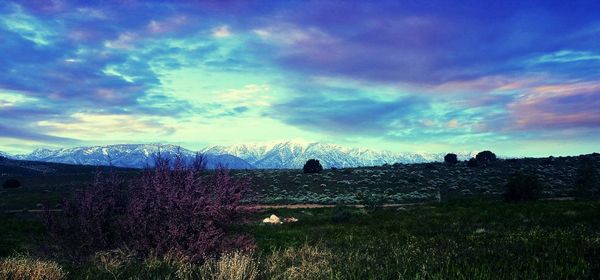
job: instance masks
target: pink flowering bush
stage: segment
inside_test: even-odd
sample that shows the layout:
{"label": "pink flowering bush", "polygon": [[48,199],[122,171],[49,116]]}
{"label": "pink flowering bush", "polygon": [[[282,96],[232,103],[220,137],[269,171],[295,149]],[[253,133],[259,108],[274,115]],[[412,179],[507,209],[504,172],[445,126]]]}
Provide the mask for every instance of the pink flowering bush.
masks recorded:
{"label": "pink flowering bush", "polygon": [[77,194],[72,201],[66,203],[62,214],[54,217],[48,215],[46,220],[51,232],[64,247],[77,248],[87,253],[126,246],[144,257],[171,254],[201,262],[207,257],[213,257],[230,250],[254,250],[254,244],[249,236],[232,234],[230,228],[241,220],[244,211],[239,202],[249,190],[249,181],[244,179],[235,179],[231,177],[228,170],[221,168],[209,173],[204,171],[201,156],[191,164],[186,164],[180,156],[171,161],[158,155],[155,161],[155,166],[146,170],[137,178],[131,180],[128,188],[115,176],[99,177],[92,186]]}
{"label": "pink flowering bush", "polygon": [[47,210],[44,214],[44,221],[48,228],[55,245],[59,246],[61,253],[74,257],[91,253],[95,251],[111,248],[122,242],[124,235],[122,218],[125,212],[127,204],[127,194],[123,181],[114,174],[104,174],[98,173],[92,184],[74,193],[73,198],[63,202],[63,212],[57,215],[53,215]]}
{"label": "pink flowering bush", "polygon": [[223,168],[216,169],[211,176],[201,176],[202,169],[187,167],[179,157],[171,164],[165,159],[159,159],[154,169],[146,171],[138,180],[131,192],[131,196],[126,213],[127,228],[131,238],[131,246],[140,253],[161,255],[167,253],[186,256],[198,260],[231,248],[231,242],[237,240],[234,244],[244,247],[239,249],[251,249],[251,244],[248,238],[228,235],[226,230],[241,217],[240,201],[249,188],[249,182],[245,180],[237,180],[230,177],[229,171]]}

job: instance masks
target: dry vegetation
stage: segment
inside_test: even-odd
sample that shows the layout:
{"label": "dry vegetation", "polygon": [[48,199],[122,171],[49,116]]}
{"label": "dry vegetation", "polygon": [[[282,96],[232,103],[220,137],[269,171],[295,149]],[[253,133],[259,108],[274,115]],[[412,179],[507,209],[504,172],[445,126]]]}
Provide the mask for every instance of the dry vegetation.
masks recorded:
{"label": "dry vegetation", "polygon": [[23,280],[57,280],[66,278],[66,273],[62,267],[53,261],[42,260],[22,255],[18,255],[16,256],[10,257],[0,260],[0,279]]}

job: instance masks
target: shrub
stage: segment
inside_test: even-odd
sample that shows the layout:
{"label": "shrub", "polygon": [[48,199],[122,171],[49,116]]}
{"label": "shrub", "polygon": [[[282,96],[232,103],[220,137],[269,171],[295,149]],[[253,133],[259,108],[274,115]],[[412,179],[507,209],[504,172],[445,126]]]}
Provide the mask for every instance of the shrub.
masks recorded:
{"label": "shrub", "polygon": [[588,157],[584,157],[581,161],[577,173],[575,185],[576,192],[576,196],[580,198],[598,198],[600,195],[599,176],[598,171],[592,159]]}
{"label": "shrub", "polygon": [[55,261],[47,261],[36,259],[21,255],[19,255],[0,260],[0,279],[27,280],[57,280],[66,278],[66,273]]}
{"label": "shrub", "polygon": [[63,203],[63,212],[56,216],[47,211],[44,214],[44,221],[56,245],[61,246],[61,252],[70,257],[80,258],[99,250],[111,249],[122,243],[123,238],[127,236],[124,231],[124,225],[121,218],[125,215],[127,201],[124,183],[114,173],[108,174],[98,173],[92,184],[76,191],[71,199],[66,199]]}
{"label": "shrub", "polygon": [[145,254],[160,254],[172,253],[187,256],[197,262],[206,256],[213,256],[233,248],[250,250],[253,246],[249,239],[243,236],[228,236],[227,231],[228,227],[236,223],[241,217],[240,201],[245,193],[249,190],[249,182],[243,179],[237,180],[230,177],[228,170],[219,167],[209,178],[202,178],[197,170],[183,165],[178,157],[172,169],[168,163],[158,163],[154,169],[146,172],[137,182],[127,210],[127,222],[128,230],[131,236],[133,248]]}
{"label": "shrub", "polygon": [[470,167],[477,167],[478,165],[478,161],[474,158],[472,158],[467,161],[467,166]]}
{"label": "shrub", "polygon": [[478,153],[475,158],[477,161],[477,162],[485,165],[486,164],[493,162],[497,160],[496,155],[490,151],[487,151],[487,150]]}
{"label": "shrub", "polygon": [[319,160],[315,159],[309,159],[305,164],[303,168],[303,172],[306,173],[319,173],[324,170],[323,169],[322,165],[320,164]]}
{"label": "shrub", "polygon": [[357,198],[367,211],[372,212],[376,211],[375,210],[383,208],[384,203],[384,199],[383,196],[373,194],[369,193],[363,193],[359,192],[358,194],[357,192]]}
{"label": "shrub", "polygon": [[16,179],[14,179],[10,178],[12,179],[7,179],[3,184],[3,188],[7,189],[10,188],[17,188],[21,187],[21,182]]}
{"label": "shrub", "polygon": [[503,194],[505,202],[511,202],[528,201],[537,200],[539,197],[543,188],[541,183],[535,175],[523,174],[518,173],[513,176],[507,183],[505,193]]}
{"label": "shrub", "polygon": [[426,170],[432,170],[436,169],[436,165],[434,163],[430,163],[430,162],[428,163],[424,163],[423,166]]}
{"label": "shrub", "polygon": [[108,176],[104,179],[97,179],[91,188],[87,188],[66,204],[63,214],[58,216],[51,216],[47,213],[46,223],[62,247],[73,248],[75,252],[90,253],[100,250],[110,250],[125,246],[132,249],[139,255],[145,257],[151,256],[172,255],[184,257],[193,262],[202,262],[205,258],[215,257],[231,249],[242,250],[254,250],[253,242],[246,236],[229,234],[229,228],[242,218],[243,210],[240,206],[240,201],[250,188],[247,180],[231,178],[227,169],[218,169],[209,176],[204,176],[199,164],[185,165],[181,157],[177,157],[173,163],[159,155],[153,168],[145,171],[139,178],[131,180],[132,186],[128,189],[124,188],[120,180],[114,176]]}
{"label": "shrub", "polygon": [[458,163],[458,159],[456,154],[451,153],[447,153],[444,158],[444,162],[449,165],[454,165]]}

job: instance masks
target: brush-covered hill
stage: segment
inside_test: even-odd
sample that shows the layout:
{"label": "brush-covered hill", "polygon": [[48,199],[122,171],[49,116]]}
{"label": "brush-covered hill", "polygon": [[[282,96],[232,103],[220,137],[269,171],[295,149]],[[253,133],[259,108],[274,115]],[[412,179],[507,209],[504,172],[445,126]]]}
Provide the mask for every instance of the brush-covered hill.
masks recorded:
{"label": "brush-covered hill", "polygon": [[[47,162],[11,159],[4,156],[0,156],[0,176],[4,177],[17,176],[57,175],[78,174],[91,174],[99,171],[104,172],[108,171],[112,167],[104,166],[99,166],[81,165]],[[115,168],[119,171],[129,171],[134,170],[127,168]]]}

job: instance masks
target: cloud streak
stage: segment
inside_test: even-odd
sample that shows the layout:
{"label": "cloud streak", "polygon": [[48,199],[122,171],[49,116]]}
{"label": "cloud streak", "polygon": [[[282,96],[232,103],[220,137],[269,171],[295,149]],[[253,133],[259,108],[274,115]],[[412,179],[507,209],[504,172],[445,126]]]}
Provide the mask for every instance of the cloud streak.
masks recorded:
{"label": "cloud streak", "polygon": [[[259,131],[273,131],[268,137],[287,138],[286,133],[303,131],[315,140],[371,139],[385,147],[401,141],[422,143],[426,147],[451,147],[458,144],[475,149],[478,143],[493,141],[536,141],[575,139],[588,143],[599,138],[600,116],[597,109],[600,98],[600,19],[600,4],[592,1],[503,1],[499,2],[465,1],[458,3],[437,0],[426,3],[400,1],[361,2],[315,1],[284,2],[210,1],[107,1],[99,3],[64,1],[11,1],[0,4],[0,119],[3,125],[0,146],[12,146],[17,139],[67,145],[73,141],[93,144],[93,139],[107,142],[117,139],[98,135],[97,130],[111,131],[122,142],[144,142],[151,134],[188,143],[218,142],[237,128],[224,128],[216,123],[236,124],[245,131],[245,123],[266,124]],[[271,140],[258,135],[246,135],[238,141]],[[190,130],[205,138],[201,141]]]}

